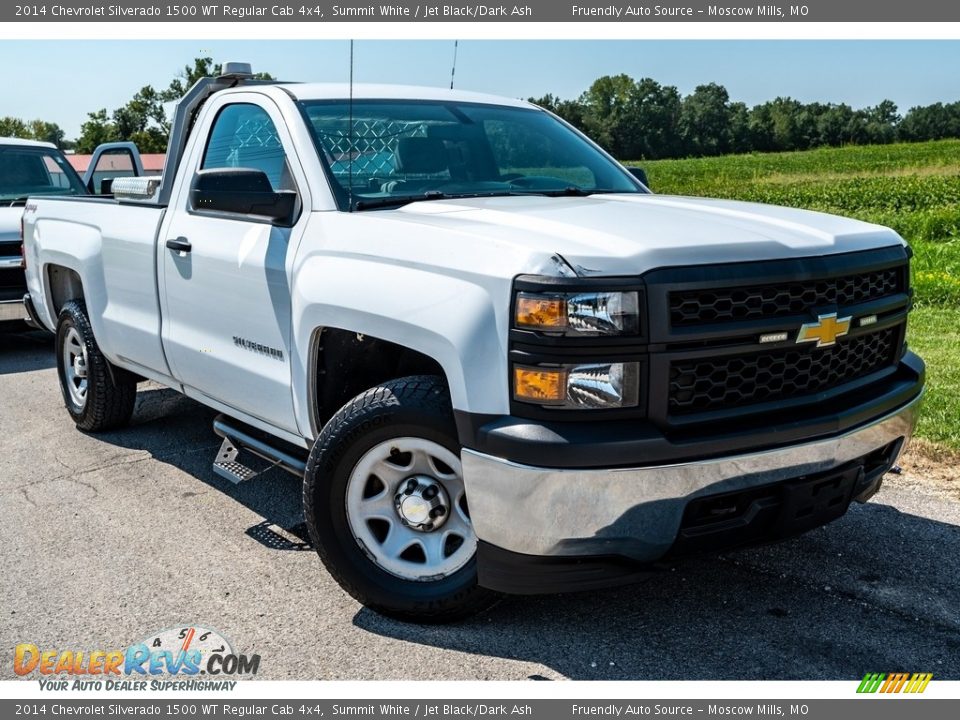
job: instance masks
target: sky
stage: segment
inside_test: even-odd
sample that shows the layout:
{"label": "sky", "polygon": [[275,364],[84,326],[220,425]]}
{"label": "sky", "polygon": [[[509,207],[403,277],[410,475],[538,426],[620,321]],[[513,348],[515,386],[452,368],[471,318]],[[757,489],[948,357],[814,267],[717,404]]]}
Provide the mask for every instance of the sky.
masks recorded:
{"label": "sky", "polygon": [[[472,40],[459,42],[456,71],[456,88],[523,98],[551,93],[567,100],[577,98],[598,76],[625,73],[637,79],[649,77],[689,94],[697,85],[713,82],[725,85],[733,101],[742,101],[751,106],[781,95],[804,101],[843,102],[859,109],[890,98],[904,111],[915,105],[960,101],[960,41],[850,41],[637,40],[620,41]],[[1,40],[0,66],[8,69],[0,83],[0,115],[57,122],[73,140],[90,111],[120,107],[145,84],[161,90],[194,57],[247,61],[282,80],[345,81],[349,78],[349,44],[347,40],[265,41],[127,41]],[[365,40],[355,42],[354,81],[396,83],[449,87],[454,50],[453,41],[418,40],[384,41]]]}

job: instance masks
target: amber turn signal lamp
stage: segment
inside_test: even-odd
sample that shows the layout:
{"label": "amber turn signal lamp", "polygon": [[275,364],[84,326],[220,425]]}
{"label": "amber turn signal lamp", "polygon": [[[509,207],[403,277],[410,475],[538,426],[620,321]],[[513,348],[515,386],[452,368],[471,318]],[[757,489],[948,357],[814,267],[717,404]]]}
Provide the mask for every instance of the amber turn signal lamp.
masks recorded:
{"label": "amber turn signal lamp", "polygon": [[515,321],[517,327],[524,327],[546,329],[564,329],[567,325],[567,311],[565,299],[557,297],[548,297],[521,293],[517,296]]}
{"label": "amber turn signal lamp", "polygon": [[561,403],[565,400],[567,373],[564,369],[551,369],[514,366],[514,398],[518,400],[543,404],[556,403]]}

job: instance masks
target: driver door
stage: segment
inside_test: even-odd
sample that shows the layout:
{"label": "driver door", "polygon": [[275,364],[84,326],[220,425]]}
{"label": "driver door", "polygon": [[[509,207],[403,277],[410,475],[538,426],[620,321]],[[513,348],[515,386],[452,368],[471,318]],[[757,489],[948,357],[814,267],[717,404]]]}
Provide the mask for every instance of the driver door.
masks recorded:
{"label": "driver door", "polygon": [[196,171],[227,168],[246,168],[264,171],[275,191],[307,187],[300,168],[291,164],[292,142],[277,108],[260,95],[243,102],[244,95],[233,95],[218,108],[214,106],[207,111],[216,113],[205,146],[198,141],[181,173],[183,178],[176,203],[177,210],[159,240],[162,297],[164,304],[163,346],[173,372],[188,395],[228,407],[290,432],[297,432],[291,391],[291,268],[295,249],[309,213],[296,212],[293,227],[283,227],[266,218],[192,207],[190,189]]}

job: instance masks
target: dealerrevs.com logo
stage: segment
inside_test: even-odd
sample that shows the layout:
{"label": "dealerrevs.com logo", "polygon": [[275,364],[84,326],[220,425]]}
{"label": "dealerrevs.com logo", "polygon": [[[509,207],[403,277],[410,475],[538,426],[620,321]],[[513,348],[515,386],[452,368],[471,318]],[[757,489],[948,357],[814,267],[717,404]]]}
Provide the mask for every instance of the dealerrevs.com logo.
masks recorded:
{"label": "dealerrevs.com logo", "polygon": [[14,650],[14,672],[21,677],[38,676],[42,689],[51,690],[232,690],[238,680],[232,678],[254,676],[259,671],[260,655],[237,654],[228,640],[218,631],[194,625],[172,628],[152,634],[125,649],[101,650],[46,649],[31,643],[19,643]]}
{"label": "dealerrevs.com logo", "polygon": [[923,693],[933,676],[929,673],[867,673],[862,680],[856,692],[870,694],[874,693],[889,694],[903,693],[912,694]]}

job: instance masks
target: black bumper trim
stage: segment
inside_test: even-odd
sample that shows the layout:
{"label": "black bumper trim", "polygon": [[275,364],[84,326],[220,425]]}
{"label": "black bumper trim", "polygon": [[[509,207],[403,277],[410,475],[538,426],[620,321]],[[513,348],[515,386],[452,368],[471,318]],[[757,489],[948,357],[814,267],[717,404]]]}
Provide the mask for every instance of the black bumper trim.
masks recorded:
{"label": "black bumper trim", "polygon": [[645,566],[617,556],[565,557],[549,557],[529,555],[510,551],[480,540],[477,549],[478,582],[482,587],[502,593],[522,595],[551,594],[575,591],[587,591],[613,587],[644,581],[657,570],[652,566]]}
{"label": "black bumper trim", "polygon": [[918,356],[907,352],[893,377],[885,379],[881,391],[867,387],[854,394],[857,401],[851,406],[834,409],[824,402],[823,413],[811,418],[770,422],[760,425],[744,423],[738,428],[735,418],[725,420],[721,431],[708,435],[704,429],[696,434],[668,436],[649,421],[640,420],[547,422],[509,416],[478,415],[457,411],[455,415],[461,444],[475,451],[525,465],[555,468],[604,468],[639,467],[697,461],[743,453],[767,450],[825,438],[847,432],[889,414],[906,405],[921,394],[925,380],[925,365]]}

